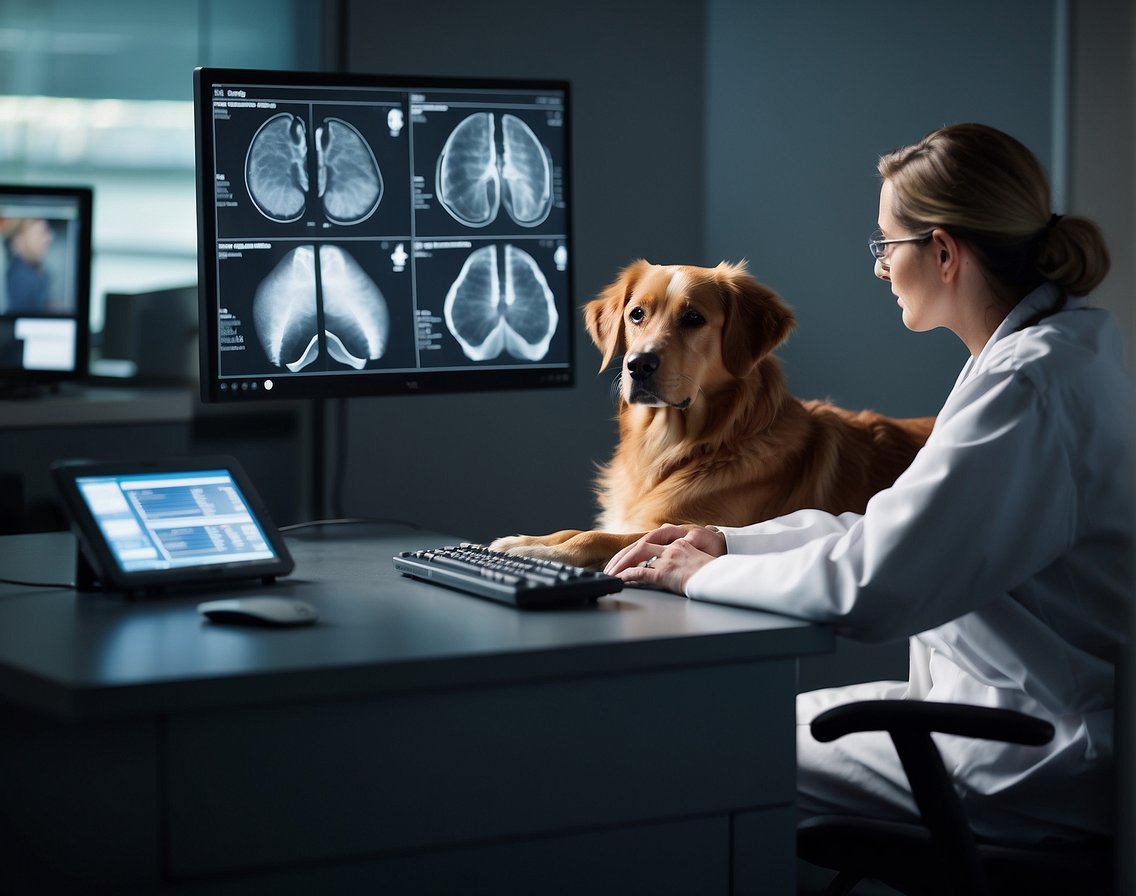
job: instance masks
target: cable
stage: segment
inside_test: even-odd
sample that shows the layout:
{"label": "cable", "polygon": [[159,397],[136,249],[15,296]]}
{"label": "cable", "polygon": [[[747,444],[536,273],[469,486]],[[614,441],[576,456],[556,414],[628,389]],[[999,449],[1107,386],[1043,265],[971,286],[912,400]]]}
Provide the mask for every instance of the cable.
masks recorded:
{"label": "cable", "polygon": [[75,589],[75,584],[71,582],[67,583],[51,582],[37,582],[5,578],[0,578],[0,584],[7,584],[27,587],[53,589]]}
{"label": "cable", "polygon": [[398,525],[421,531],[421,525],[410,521],[396,518],[349,518],[336,518],[312,520],[279,527],[280,532],[290,532],[302,529],[322,526],[375,524]]}

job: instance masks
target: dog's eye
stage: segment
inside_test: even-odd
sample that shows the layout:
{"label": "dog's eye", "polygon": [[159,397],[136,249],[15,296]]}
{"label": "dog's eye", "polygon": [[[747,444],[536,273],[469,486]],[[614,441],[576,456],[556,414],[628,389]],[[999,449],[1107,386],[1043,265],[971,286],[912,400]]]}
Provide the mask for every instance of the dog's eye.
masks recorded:
{"label": "dog's eye", "polygon": [[628,317],[631,322],[637,324],[642,322],[645,317],[645,311],[640,307],[634,307],[628,312]]}
{"label": "dog's eye", "polygon": [[698,311],[691,309],[687,309],[681,316],[679,321],[680,325],[687,327],[700,327],[706,323],[706,319]]}

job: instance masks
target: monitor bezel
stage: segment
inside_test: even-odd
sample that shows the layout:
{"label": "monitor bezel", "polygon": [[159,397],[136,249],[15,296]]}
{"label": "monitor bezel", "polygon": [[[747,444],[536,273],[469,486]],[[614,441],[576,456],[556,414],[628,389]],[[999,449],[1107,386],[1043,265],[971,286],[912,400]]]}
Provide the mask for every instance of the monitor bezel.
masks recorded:
{"label": "monitor bezel", "polygon": [[201,400],[209,404],[263,400],[282,400],[571,388],[576,384],[576,305],[573,261],[570,248],[566,272],[567,294],[564,306],[565,366],[556,369],[523,366],[478,370],[430,370],[372,373],[365,375],[323,374],[276,378],[273,392],[222,388],[217,346],[219,326],[217,285],[218,271],[216,219],[214,213],[212,101],[214,85],[235,84],[293,87],[330,88],[343,87],[406,90],[420,89],[551,90],[564,94],[564,160],[565,232],[569,245],[574,244],[572,183],[571,84],[565,79],[424,76],[202,67],[193,70],[198,236],[199,286],[199,375]]}
{"label": "monitor bezel", "polygon": [[[1,183],[0,196],[39,197],[70,200],[76,203],[79,227],[74,285],[76,307],[73,315],[76,324],[73,367],[67,370],[30,368],[22,367],[0,368],[0,391],[32,389],[41,386],[54,386],[67,382],[80,382],[89,376],[91,332],[91,286],[93,247],[93,216],[94,188],[88,185],[13,183]],[[4,314],[5,317],[72,318],[71,314],[17,315]]]}

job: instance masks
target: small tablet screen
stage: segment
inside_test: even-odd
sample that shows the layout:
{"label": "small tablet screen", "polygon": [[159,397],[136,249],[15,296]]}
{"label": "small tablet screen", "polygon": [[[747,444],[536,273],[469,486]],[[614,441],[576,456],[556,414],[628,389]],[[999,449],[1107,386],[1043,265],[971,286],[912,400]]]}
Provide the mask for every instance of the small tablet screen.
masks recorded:
{"label": "small tablet screen", "polygon": [[126,572],[262,560],[276,557],[261,527],[251,512],[246,498],[228,470],[218,469],[176,473],[141,475],[105,475],[76,477],[76,484],[120,567]]}
{"label": "small tablet screen", "polygon": [[97,578],[108,585],[125,588],[222,578],[284,575],[292,570],[292,559],[248,479],[232,458],[216,458],[202,462],[172,462],[123,464],[64,462],[52,468],[74,520],[83,546]]}

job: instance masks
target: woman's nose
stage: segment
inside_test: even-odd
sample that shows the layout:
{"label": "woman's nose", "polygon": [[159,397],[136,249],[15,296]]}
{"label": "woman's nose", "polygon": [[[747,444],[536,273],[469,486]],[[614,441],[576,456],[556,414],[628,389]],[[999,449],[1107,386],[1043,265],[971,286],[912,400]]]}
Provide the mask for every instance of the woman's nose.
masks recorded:
{"label": "woman's nose", "polygon": [[874,273],[877,278],[886,281],[890,281],[890,272],[888,267],[884,264],[882,260],[877,259],[874,265]]}

